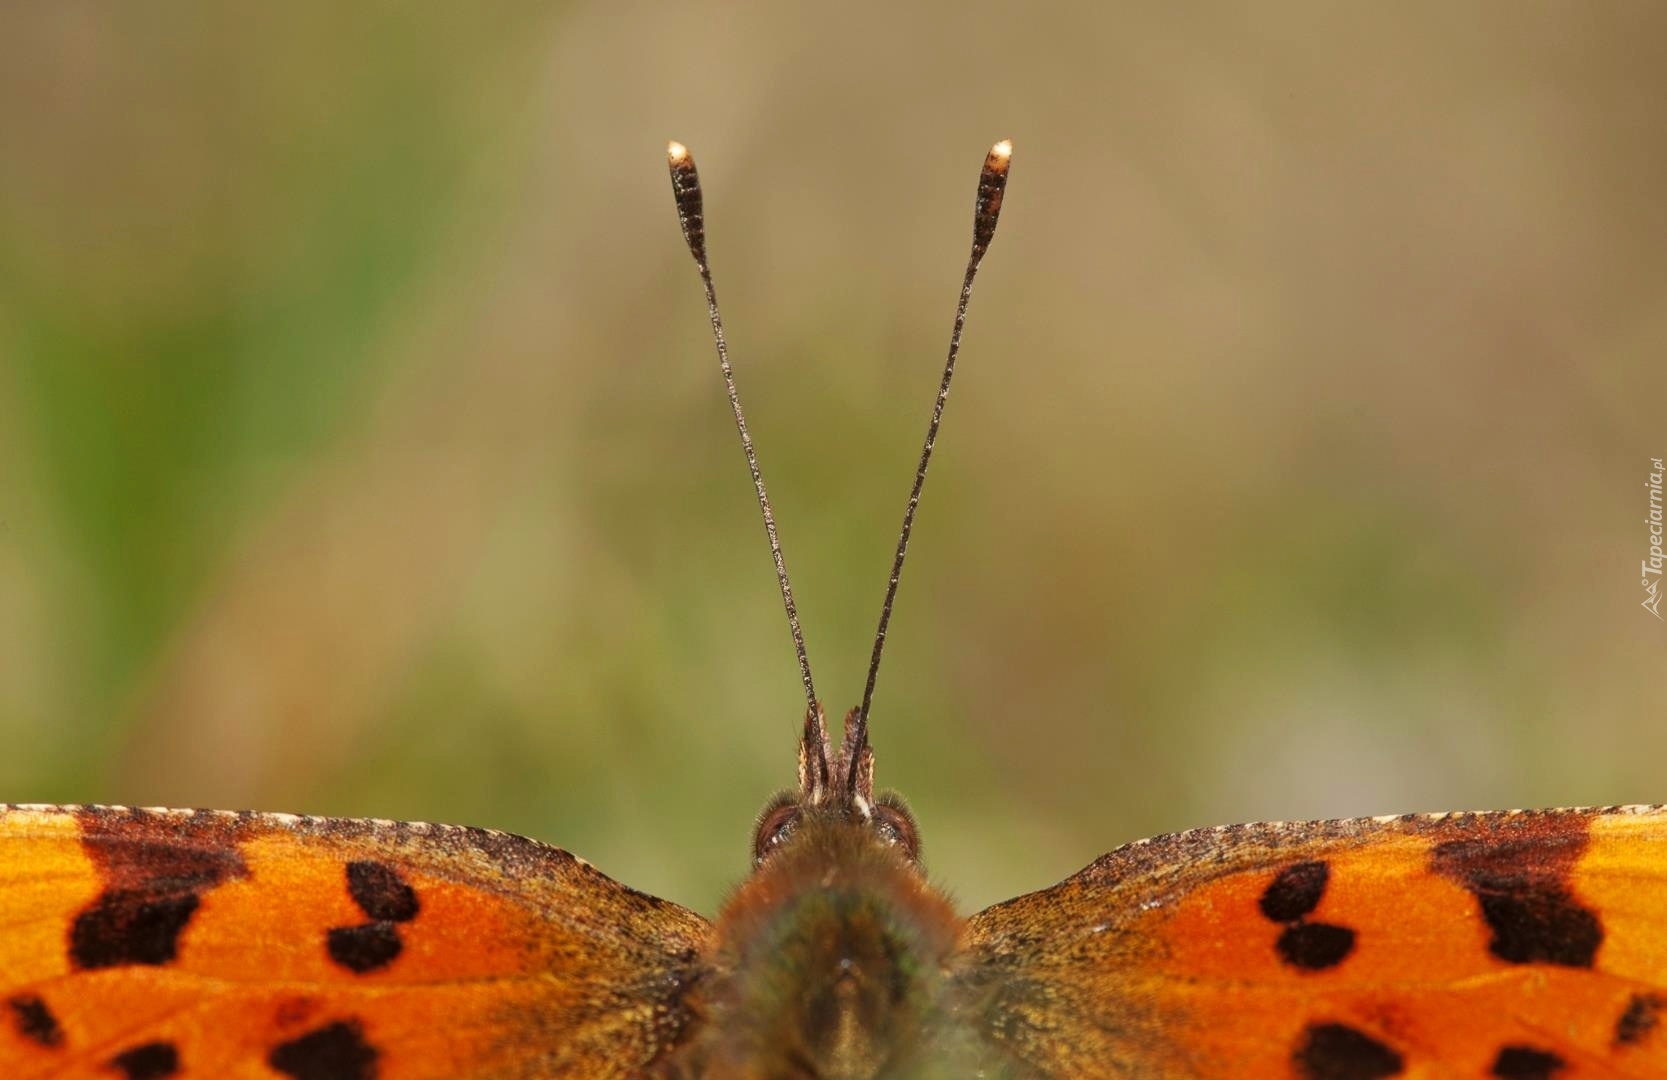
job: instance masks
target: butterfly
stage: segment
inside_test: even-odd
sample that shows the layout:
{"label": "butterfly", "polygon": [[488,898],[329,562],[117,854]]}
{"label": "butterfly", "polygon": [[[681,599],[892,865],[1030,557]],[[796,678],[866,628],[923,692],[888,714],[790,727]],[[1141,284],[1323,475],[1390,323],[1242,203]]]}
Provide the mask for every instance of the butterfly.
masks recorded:
{"label": "butterfly", "polygon": [[951,1077],[1310,1080],[1488,1077],[1528,1080],[1667,1076],[1667,806],[1491,812],[1224,826],[1139,841],[1113,851],[1061,883],[963,917],[922,872],[918,825],[899,796],[876,790],[869,721],[878,665],[918,501],[955,365],[974,277],[996,231],[1012,149],[1003,141],[987,154],[976,193],[973,242],[942,380],[897,547],[862,703],[847,714],[837,746],[815,691],[770,505],[735,388],[706,254],[700,181],[687,148],[672,143],[668,157],[680,223],[704,285],[721,368],[761,508],[807,696],[795,788],[769,801],[753,828],[753,869],[712,920],[614,881],[578,857],[536,841],[473,827],[240,812],[13,805],[0,810],[0,1069],[5,1078],[416,1080],[420,1078],[610,1078],[783,1080]]}

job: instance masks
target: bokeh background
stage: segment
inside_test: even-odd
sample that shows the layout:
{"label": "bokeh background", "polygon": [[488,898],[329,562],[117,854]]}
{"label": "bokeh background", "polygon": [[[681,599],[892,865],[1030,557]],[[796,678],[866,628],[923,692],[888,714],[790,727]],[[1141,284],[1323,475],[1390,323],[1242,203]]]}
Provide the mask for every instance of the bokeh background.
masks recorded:
{"label": "bokeh background", "polygon": [[1667,66],[1667,7],[1523,2],[1447,5],[702,5],[12,5],[0,17],[0,794],[11,800],[207,805],[489,824],[558,842],[629,883],[709,911],[743,871],[751,815],[790,776],[801,701],[774,582],[664,170],[664,141],[684,140],[702,164],[713,258],[741,385],[780,517],[821,690],[836,713],[857,701],[894,533],[942,359],[983,151],[1000,136],[1017,144],[1003,227],[987,259],[875,706],[880,777],[912,798],[933,872],[971,907],[1052,882],[1126,839],[1200,824],[1437,809],[1667,800],[1667,627],[1640,608],[1649,458],[1667,453]]}

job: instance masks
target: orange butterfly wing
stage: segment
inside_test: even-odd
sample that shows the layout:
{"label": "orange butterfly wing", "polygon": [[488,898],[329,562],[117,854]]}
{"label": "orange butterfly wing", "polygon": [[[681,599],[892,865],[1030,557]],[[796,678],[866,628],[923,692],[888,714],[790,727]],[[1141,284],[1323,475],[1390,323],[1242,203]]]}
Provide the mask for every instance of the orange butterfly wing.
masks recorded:
{"label": "orange butterfly wing", "polygon": [[1142,841],[1111,853],[1054,887],[992,907],[971,918],[958,978],[988,1038],[1027,1069],[1045,1077],[1242,1078],[1249,1080],[1369,1080],[1456,1077],[1532,1080],[1667,1076],[1667,807],[1484,813],[1224,827]]}
{"label": "orange butterfly wing", "polygon": [[62,807],[0,807],[0,1075],[8,1078],[263,1078],[267,1080],[415,1080],[432,1077],[619,1077],[633,1075],[674,1040],[689,1018],[682,1002],[710,928],[697,914],[623,887],[566,852],[507,834],[448,826],[251,814]]}

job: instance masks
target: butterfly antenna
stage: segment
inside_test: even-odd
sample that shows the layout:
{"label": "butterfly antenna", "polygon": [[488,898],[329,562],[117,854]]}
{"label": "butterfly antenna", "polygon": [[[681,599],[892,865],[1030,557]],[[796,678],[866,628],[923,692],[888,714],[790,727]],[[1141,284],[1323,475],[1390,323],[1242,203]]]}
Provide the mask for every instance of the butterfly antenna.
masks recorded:
{"label": "butterfly antenna", "polygon": [[727,393],[761,510],[777,578],[791,632],[803,686],[810,710],[816,712],[817,704],[805,643],[772,509],[738,395],[730,363],[720,314],[705,248],[702,194],[697,170],[692,156],[683,144],[673,141],[667,147],[669,169],[681,228],[697,267],[704,287],[715,344]]}
{"label": "butterfly antenna", "polygon": [[920,497],[953,377],[974,279],[994,234],[1008,176],[1012,146],[1007,139],[992,146],[983,165],[976,196],[973,241],[962,284],[942,377],[906,508],[881,611],[861,705],[851,719],[854,730],[846,732],[844,757],[853,762],[866,744],[867,720],[897,589]]}

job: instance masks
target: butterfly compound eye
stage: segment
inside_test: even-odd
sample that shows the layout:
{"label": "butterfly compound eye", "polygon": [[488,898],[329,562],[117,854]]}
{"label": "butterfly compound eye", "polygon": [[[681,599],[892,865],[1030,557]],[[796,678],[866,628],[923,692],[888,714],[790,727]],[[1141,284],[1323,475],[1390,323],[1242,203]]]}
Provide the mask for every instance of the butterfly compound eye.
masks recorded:
{"label": "butterfly compound eye", "polygon": [[889,792],[883,795],[873,808],[872,826],[883,841],[900,849],[911,862],[918,862],[920,846],[918,830],[911,813],[900,797]]}
{"label": "butterfly compound eye", "polygon": [[769,804],[761,814],[754,832],[753,851],[754,866],[760,864],[773,851],[789,838],[798,827],[801,815],[799,807],[790,795],[783,794]]}

